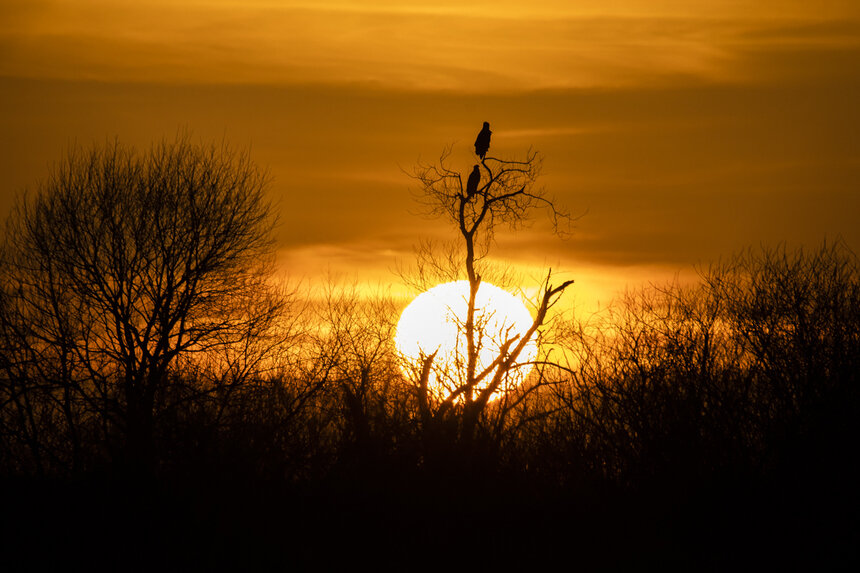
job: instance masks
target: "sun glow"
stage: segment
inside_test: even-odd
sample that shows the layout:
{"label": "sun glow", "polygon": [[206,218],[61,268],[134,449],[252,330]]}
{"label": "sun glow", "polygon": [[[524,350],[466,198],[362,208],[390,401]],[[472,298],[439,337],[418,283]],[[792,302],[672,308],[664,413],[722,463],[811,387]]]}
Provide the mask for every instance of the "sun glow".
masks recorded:
{"label": "sun glow", "polygon": [[[425,356],[436,352],[428,382],[428,389],[435,399],[446,399],[467,381],[467,358],[466,321],[469,293],[469,281],[457,281],[439,285],[417,296],[404,310],[398,323],[395,343],[405,375],[418,379]],[[516,337],[511,349],[515,347],[531,326],[532,318],[528,310],[518,298],[500,288],[482,281],[476,296],[475,317],[477,360],[476,372],[481,373],[497,359],[505,342]],[[532,368],[528,363],[537,356],[537,344],[531,339],[516,360],[516,366],[506,373],[493,400],[505,391],[521,384]],[[476,392],[486,388],[497,371],[497,366],[475,385]]]}

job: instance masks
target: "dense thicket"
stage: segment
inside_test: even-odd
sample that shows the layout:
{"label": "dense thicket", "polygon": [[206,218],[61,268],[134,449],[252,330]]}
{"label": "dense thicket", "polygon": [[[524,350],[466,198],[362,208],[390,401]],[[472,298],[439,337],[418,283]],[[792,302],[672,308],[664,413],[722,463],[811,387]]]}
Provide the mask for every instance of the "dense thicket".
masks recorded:
{"label": "dense thicket", "polygon": [[[254,537],[269,527],[295,534],[306,527],[356,539],[396,521],[428,540],[451,519],[475,528],[479,540],[495,529],[503,537],[518,538],[511,528],[551,522],[551,531],[577,531],[595,548],[618,543],[649,555],[693,557],[727,536],[743,546],[775,547],[784,542],[820,541],[838,553],[857,531],[833,530],[832,516],[856,510],[858,382],[860,367],[860,275],[856,257],[839,241],[814,251],[751,250],[702,271],[697,284],[642,287],[588,322],[569,322],[564,343],[572,360],[499,431],[484,435],[481,450],[469,449],[469,460],[458,459],[453,445],[443,465],[427,466],[428,437],[421,434],[415,395],[398,370],[391,343],[396,308],[386,298],[362,299],[353,290],[333,287],[294,316],[288,341],[265,365],[244,360],[246,371],[215,393],[208,361],[176,362],[165,374],[167,380],[153,414],[155,470],[151,487],[206,507],[193,509],[226,520],[250,518],[244,512],[255,507]],[[32,352],[20,337],[21,293],[7,283],[3,293],[2,420],[2,469],[6,478],[56,477],[121,490],[104,426],[86,401],[65,401],[64,346],[43,337],[36,365],[22,360]],[[810,520],[827,535],[807,537]],[[263,509],[293,508],[279,517]],[[617,525],[612,538],[596,537]],[[580,531],[589,521],[598,529]],[[684,522],[700,528],[694,535]]]}

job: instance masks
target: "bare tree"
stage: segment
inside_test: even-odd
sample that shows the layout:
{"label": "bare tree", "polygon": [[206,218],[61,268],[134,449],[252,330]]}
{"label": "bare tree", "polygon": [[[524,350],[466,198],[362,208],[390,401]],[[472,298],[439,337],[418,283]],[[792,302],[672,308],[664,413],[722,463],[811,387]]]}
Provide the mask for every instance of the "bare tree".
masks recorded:
{"label": "bare tree", "polygon": [[631,487],[659,487],[669,495],[729,476],[760,477],[775,471],[799,475],[826,460],[830,467],[839,467],[847,444],[856,441],[857,376],[860,353],[860,280],[856,255],[840,240],[815,250],[790,252],[783,246],[748,250],[701,270],[698,284],[671,283],[664,286],[649,285],[630,292],[584,324],[571,322],[568,346],[578,365],[569,382],[553,387],[559,405],[533,451],[572,452],[589,471]]}
{"label": "bare tree", "polygon": [[[268,282],[271,264],[273,216],[264,195],[267,177],[244,152],[238,153],[223,145],[197,145],[184,136],[155,145],[144,154],[115,142],[85,150],[74,148],[32,192],[21,197],[8,222],[3,254],[4,311],[2,321],[4,343],[15,350],[3,366],[8,379],[20,381],[16,389],[9,385],[3,400],[23,407],[29,390],[39,389],[64,417],[70,440],[75,444],[82,427],[99,425],[104,442],[115,445],[117,454],[135,466],[150,469],[153,462],[154,414],[163,406],[172,368],[180,361],[187,365],[213,351],[239,350],[268,333],[285,301]],[[232,355],[232,366],[244,369],[249,365]],[[254,363],[266,351],[254,346]]]}
{"label": "bare tree", "polygon": [[392,342],[396,323],[396,308],[393,299],[384,291],[362,292],[355,283],[343,283],[331,276],[314,305],[315,328],[308,330],[313,333],[309,351],[313,364],[326,366],[325,370],[318,368],[323,379],[327,378],[328,396],[339,426],[342,462],[368,465],[395,446],[399,440],[393,436],[398,435],[402,443],[409,426],[408,389],[400,376]]}
{"label": "bare tree", "polygon": [[[504,159],[487,156],[466,172],[467,178],[450,164],[451,148],[445,148],[437,164],[417,164],[412,174],[420,186],[419,200],[427,209],[428,215],[444,218],[457,229],[457,240],[441,252],[426,243],[418,252],[418,285],[425,287],[432,282],[465,278],[470,286],[466,313],[458,327],[466,343],[466,351],[456,372],[436,372],[455,381],[443,397],[434,396],[428,387],[436,354],[427,355],[413,376],[418,397],[420,417],[425,428],[454,428],[456,439],[467,444],[471,442],[492,398],[505,388],[504,382],[513,371],[528,366],[520,361],[525,346],[537,336],[547,320],[549,310],[573,281],[569,280],[557,285],[551,284],[551,271],[546,274],[536,303],[534,321],[525,333],[497,335],[498,351],[490,365],[480,366],[479,358],[482,322],[476,307],[476,297],[485,273],[492,273],[493,269],[487,258],[497,232],[502,228],[514,229],[528,223],[534,211],[542,208],[546,210],[556,232],[564,232],[570,220],[569,214],[559,209],[545,191],[536,185],[541,165],[539,154],[530,149],[522,159]],[[524,399],[524,394],[514,398],[506,393],[493,410],[496,418],[490,426],[501,427],[507,413]]]}

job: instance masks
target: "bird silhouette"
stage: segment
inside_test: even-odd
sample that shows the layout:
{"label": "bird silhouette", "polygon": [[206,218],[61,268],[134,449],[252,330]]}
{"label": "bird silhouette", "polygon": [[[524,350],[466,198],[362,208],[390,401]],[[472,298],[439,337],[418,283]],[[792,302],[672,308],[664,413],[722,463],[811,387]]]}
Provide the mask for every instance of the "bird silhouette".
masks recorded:
{"label": "bird silhouette", "polygon": [[476,163],[473,168],[473,170],[469,176],[467,183],[466,189],[467,197],[471,197],[477,193],[478,186],[480,182],[481,177],[479,167]]}
{"label": "bird silhouette", "polygon": [[490,137],[492,133],[489,128],[489,123],[484,121],[482,130],[479,133],[475,142],[475,153],[483,160],[489,148],[490,142]]}

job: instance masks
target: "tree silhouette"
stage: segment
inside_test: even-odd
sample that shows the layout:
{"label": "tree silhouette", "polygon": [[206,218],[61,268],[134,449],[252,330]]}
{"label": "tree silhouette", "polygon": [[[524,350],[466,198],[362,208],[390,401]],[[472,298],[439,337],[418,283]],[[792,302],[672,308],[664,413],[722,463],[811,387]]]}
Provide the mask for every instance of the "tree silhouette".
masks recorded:
{"label": "tree silhouette", "polygon": [[[477,296],[484,281],[510,287],[515,279],[489,257],[496,233],[525,224],[543,207],[558,229],[568,219],[536,185],[541,158],[530,150],[521,160],[485,157],[474,170],[471,153],[461,175],[445,148],[439,162],[414,168],[426,212],[448,221],[453,241],[419,246],[416,274],[401,275],[420,290],[441,282],[467,280],[466,314],[457,319],[465,350],[447,370],[428,354],[404,377],[393,340],[397,302],[383,293],[370,297],[360,285],[315,287],[297,313],[269,277],[272,218],[264,195],[266,178],[244,154],[178,139],[139,153],[117,143],[71,152],[32,193],[21,197],[8,223],[0,261],[0,480],[13,494],[4,507],[3,538],[29,561],[46,537],[63,542],[62,559],[99,539],[98,553],[115,564],[140,539],[160,563],[171,545],[197,565],[202,554],[219,563],[232,552],[245,565],[248,553],[268,552],[279,562],[318,564],[319,555],[337,542],[349,559],[384,538],[407,560],[430,545],[450,543],[454,521],[486,564],[488,548],[503,542],[575,549],[578,561],[599,568],[626,568],[644,561],[690,563],[691,570],[748,557],[726,547],[750,549],[769,565],[798,558],[784,546],[808,547],[806,557],[819,568],[856,553],[839,517],[857,508],[855,447],[860,430],[860,264],[844,241],[793,252],[780,248],[747,251],[700,271],[699,282],[641,287],[585,321],[554,321],[551,310],[571,281],[553,287],[548,273],[535,300],[531,327],[520,336],[493,333],[498,350],[491,366],[478,366],[485,321]],[[566,369],[545,356],[524,365],[524,342],[567,327],[568,340],[552,340],[571,359]],[[114,468],[156,477],[150,488],[110,478]],[[536,367],[522,385],[513,376],[526,365]],[[430,373],[446,378],[440,387],[429,389]],[[76,528],[67,528],[69,514],[80,518]]]}
{"label": "tree silhouette", "polygon": [[[250,361],[257,362],[266,354],[266,345],[253,345],[269,332],[284,301],[267,282],[273,221],[264,194],[267,175],[253,164],[246,153],[236,153],[224,145],[196,145],[184,135],[171,142],[162,142],[143,154],[115,142],[87,150],[73,149],[33,193],[22,196],[10,218],[3,253],[3,303],[2,323],[6,374],[18,384],[6,391],[23,412],[31,392],[45,392],[50,397],[36,413],[64,422],[73,453],[85,431],[102,435],[100,441],[135,472],[148,472],[154,467],[154,416],[170,399],[169,384],[183,379],[174,375],[180,362],[187,372],[203,363],[203,357],[220,351],[233,375],[213,380],[211,387],[190,388],[190,393],[206,393],[240,381]],[[33,454],[37,464],[45,452],[34,446]]]}
{"label": "tree silhouette", "polygon": [[[815,250],[789,252],[784,248],[749,250],[703,270],[699,284],[644,287],[631,292],[600,315],[598,320],[572,328],[568,346],[576,356],[577,367],[568,384],[553,387],[560,399],[545,438],[555,451],[574,450],[584,466],[628,487],[656,487],[669,499],[682,491],[701,490],[725,480],[794,480],[806,475],[812,483],[855,474],[844,454],[859,434],[855,414],[858,408],[857,376],[860,354],[860,276],[857,257],[839,240]],[[824,475],[817,470],[825,461],[834,472]]]}
{"label": "tree silhouette", "polygon": [[461,365],[456,372],[440,370],[434,371],[437,377],[447,378],[449,391],[441,399],[434,397],[428,386],[436,355],[427,355],[412,376],[416,388],[422,424],[437,441],[456,441],[469,447],[483,421],[487,430],[497,434],[505,426],[505,418],[535,386],[528,386],[516,397],[505,394],[494,407],[495,420],[484,419],[494,394],[508,389],[505,384],[512,372],[525,366],[519,360],[523,350],[545,324],[549,310],[573,281],[565,281],[555,286],[551,284],[551,273],[547,274],[536,302],[534,319],[528,330],[521,335],[497,334],[499,351],[489,366],[479,369],[479,356],[482,324],[475,300],[485,272],[491,272],[486,259],[499,227],[516,228],[526,223],[535,209],[546,208],[556,230],[569,220],[569,215],[558,208],[542,189],[535,187],[541,164],[539,154],[530,149],[522,160],[482,157],[481,162],[485,178],[475,177],[480,167],[475,166],[465,185],[462,174],[450,166],[450,148],[444,150],[437,164],[418,164],[412,172],[420,187],[419,199],[430,215],[446,219],[457,229],[458,239],[443,253],[428,245],[418,251],[418,282],[423,288],[440,280],[466,279],[470,285],[466,313],[458,327],[466,343],[465,355],[459,359]]}

